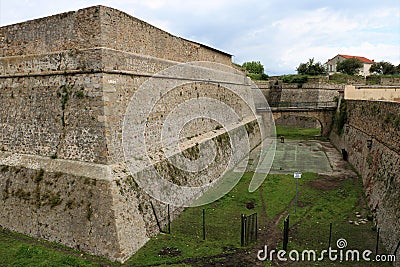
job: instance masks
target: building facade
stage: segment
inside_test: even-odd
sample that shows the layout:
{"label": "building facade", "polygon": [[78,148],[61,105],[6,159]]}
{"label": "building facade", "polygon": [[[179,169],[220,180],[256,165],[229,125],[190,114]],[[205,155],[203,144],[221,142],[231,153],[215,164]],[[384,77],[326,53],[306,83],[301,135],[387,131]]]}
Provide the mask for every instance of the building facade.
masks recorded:
{"label": "building facade", "polygon": [[359,69],[359,73],[357,74],[364,76],[364,77],[370,75],[370,71],[369,70],[371,66],[375,63],[374,61],[364,57],[359,56],[355,56],[339,54],[334,57],[333,58],[328,60],[326,64],[328,74],[330,75],[338,72],[337,69],[337,64],[342,61],[346,59],[354,58],[358,59],[363,63],[363,67]]}

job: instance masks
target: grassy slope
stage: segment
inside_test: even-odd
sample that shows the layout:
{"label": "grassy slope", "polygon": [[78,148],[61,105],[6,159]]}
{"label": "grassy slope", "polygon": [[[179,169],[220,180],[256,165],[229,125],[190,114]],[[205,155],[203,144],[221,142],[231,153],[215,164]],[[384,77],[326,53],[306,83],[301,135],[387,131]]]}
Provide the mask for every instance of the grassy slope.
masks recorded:
{"label": "grassy slope", "polygon": [[[50,248],[46,245],[52,245],[45,243],[40,244],[33,239],[14,233],[4,230],[0,230],[0,266],[22,266],[20,267],[31,266],[45,267],[52,266],[79,266],[86,267],[99,266],[90,260],[86,260],[76,256],[77,252],[74,253],[70,250],[53,244],[53,248]],[[56,250],[58,246],[63,252]]]}

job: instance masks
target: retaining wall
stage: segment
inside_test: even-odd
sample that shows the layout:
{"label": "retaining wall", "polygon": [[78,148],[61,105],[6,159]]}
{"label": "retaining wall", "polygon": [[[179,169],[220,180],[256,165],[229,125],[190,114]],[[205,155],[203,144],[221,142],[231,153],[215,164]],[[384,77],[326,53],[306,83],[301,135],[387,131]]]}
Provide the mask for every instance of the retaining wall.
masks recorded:
{"label": "retaining wall", "polygon": [[[389,254],[393,253],[400,239],[400,136],[400,104],[392,102],[346,100],[346,112],[348,118],[342,129],[342,134],[338,134],[340,131],[337,124],[331,135],[331,142],[340,150],[345,149],[348,154],[348,161],[352,164],[362,177],[363,183],[369,206],[373,214],[375,222],[380,229],[380,237]],[[400,259],[400,250],[395,257]],[[396,266],[400,266],[398,261]]]}

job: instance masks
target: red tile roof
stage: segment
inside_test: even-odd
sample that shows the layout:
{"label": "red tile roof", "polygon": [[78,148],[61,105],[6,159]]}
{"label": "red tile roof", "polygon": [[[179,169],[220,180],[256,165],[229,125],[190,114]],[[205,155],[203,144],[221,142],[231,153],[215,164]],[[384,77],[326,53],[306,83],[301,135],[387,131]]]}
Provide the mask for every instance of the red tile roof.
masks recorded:
{"label": "red tile roof", "polygon": [[376,63],[372,60],[370,60],[364,57],[357,56],[345,55],[340,54],[338,55],[347,59],[352,58],[356,58],[365,63],[367,63],[371,64]]}

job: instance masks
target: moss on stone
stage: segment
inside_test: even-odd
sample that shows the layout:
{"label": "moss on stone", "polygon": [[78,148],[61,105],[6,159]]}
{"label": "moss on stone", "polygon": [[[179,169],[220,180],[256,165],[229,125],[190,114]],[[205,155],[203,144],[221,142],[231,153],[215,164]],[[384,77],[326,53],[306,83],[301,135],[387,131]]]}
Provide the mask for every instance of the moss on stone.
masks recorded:
{"label": "moss on stone", "polygon": [[8,172],[9,170],[9,166],[5,165],[0,165],[0,172]]}
{"label": "moss on stone", "polygon": [[200,150],[199,145],[197,142],[194,146],[190,147],[182,152],[183,156],[191,160],[195,160],[199,159],[200,155]]}
{"label": "moss on stone", "polygon": [[88,221],[91,221],[92,213],[93,215],[93,210],[91,204],[92,203],[88,203],[86,207],[86,217]]}
{"label": "moss on stone", "polygon": [[44,176],[44,170],[42,169],[40,169],[37,173],[35,177],[34,178],[35,183],[40,183],[42,180]]}
{"label": "moss on stone", "polygon": [[71,209],[72,209],[74,202],[74,201],[70,199],[70,200],[67,201],[65,205],[66,208]]}
{"label": "moss on stone", "polygon": [[24,191],[24,190],[20,188],[14,192],[13,195],[16,197],[27,201],[28,200],[30,199],[31,195],[32,194],[28,191]]}

